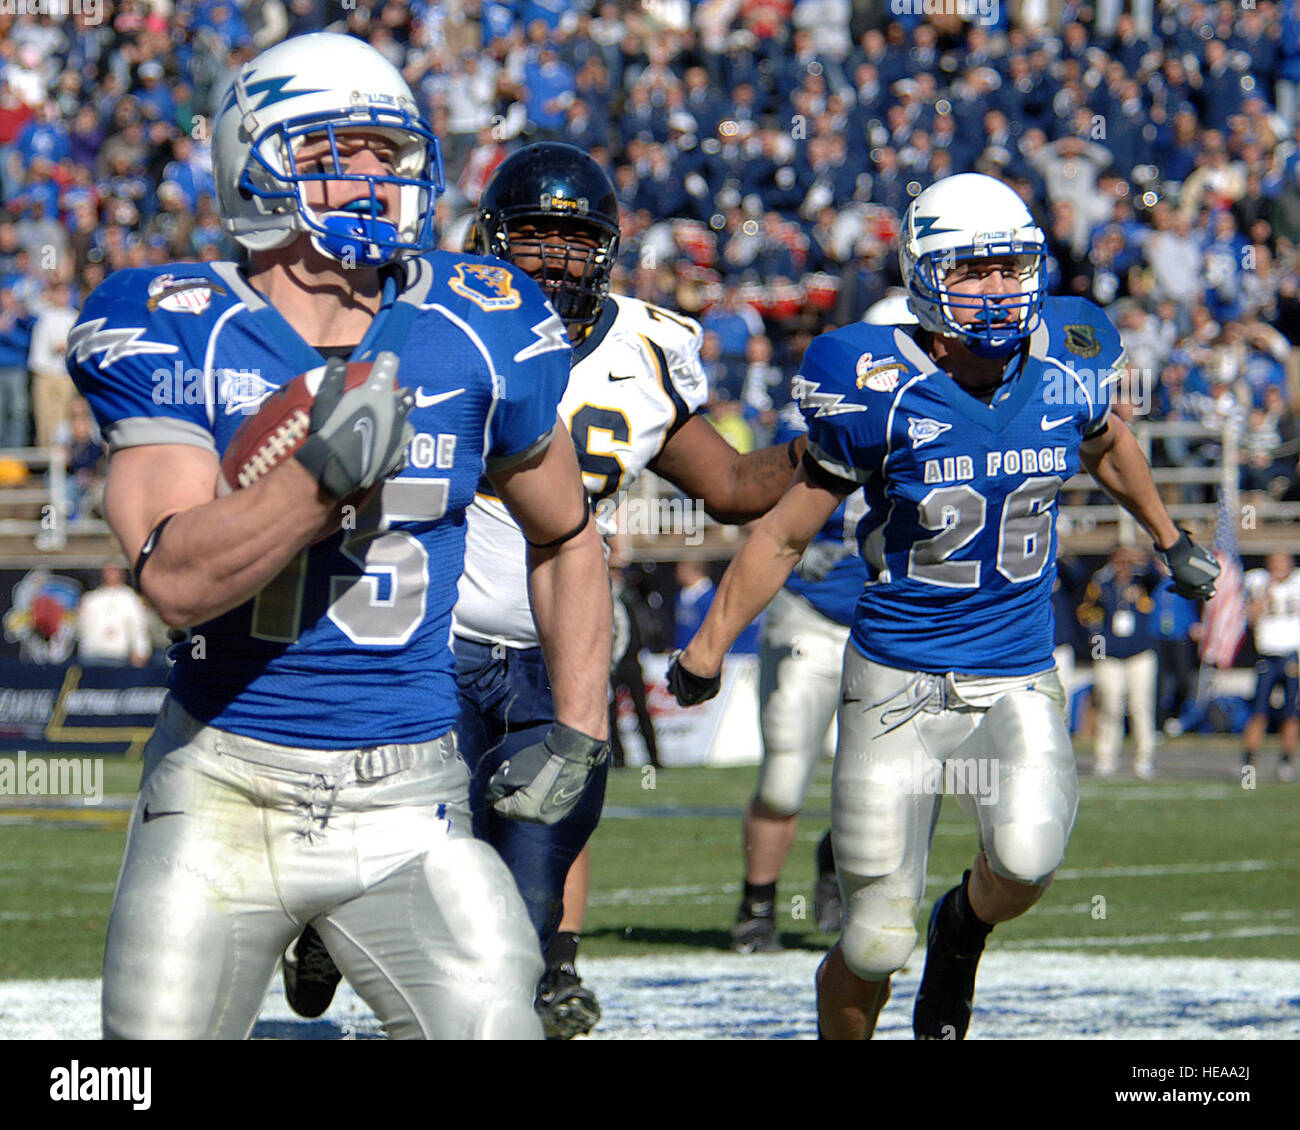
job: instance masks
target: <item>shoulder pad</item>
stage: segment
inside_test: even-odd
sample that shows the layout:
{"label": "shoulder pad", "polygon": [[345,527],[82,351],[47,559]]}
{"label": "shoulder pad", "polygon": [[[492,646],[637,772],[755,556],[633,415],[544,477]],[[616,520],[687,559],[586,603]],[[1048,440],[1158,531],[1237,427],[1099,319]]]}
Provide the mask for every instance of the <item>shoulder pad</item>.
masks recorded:
{"label": "shoulder pad", "polygon": [[1047,334],[1045,354],[1074,366],[1117,368],[1122,367],[1125,352],[1118,330],[1104,311],[1087,299],[1080,297],[1049,297],[1043,305],[1042,324]]}

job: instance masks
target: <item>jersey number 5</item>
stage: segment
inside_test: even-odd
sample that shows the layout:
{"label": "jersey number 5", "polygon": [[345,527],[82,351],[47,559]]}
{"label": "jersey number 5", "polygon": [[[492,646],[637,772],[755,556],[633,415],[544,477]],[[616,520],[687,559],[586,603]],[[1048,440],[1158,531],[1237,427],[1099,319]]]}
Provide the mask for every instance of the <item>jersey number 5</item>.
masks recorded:
{"label": "jersey number 5", "polygon": [[[361,570],[360,575],[331,575],[328,616],[350,640],[360,645],[397,646],[406,643],[425,616],[428,581],[428,552],[411,531],[389,529],[390,523],[435,521],[446,513],[450,484],[444,479],[407,479],[385,482],[378,499],[358,512],[356,529],[347,532],[338,550]],[[299,635],[309,552],[306,548],[254,598],[250,633],[254,638],[274,642],[293,643]]]}

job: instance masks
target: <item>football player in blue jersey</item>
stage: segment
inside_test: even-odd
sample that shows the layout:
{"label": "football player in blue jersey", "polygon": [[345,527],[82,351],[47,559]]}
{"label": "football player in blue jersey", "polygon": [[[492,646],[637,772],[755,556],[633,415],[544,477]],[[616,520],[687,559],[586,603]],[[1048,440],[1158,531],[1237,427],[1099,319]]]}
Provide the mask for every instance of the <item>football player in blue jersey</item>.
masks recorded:
{"label": "football player in blue jersey", "polygon": [[[821,755],[838,703],[844,652],[857,601],[866,580],[864,561],[857,555],[856,524],[866,510],[860,491],[839,505],[813,540],[765,614],[759,655],[762,758],[757,787],[741,820],[745,870],[742,898],[731,931],[731,947],[740,953],[773,952],[781,949],[776,927],[776,887],[797,833],[798,817]],[[829,832],[817,843],[813,917],[819,932],[835,934],[840,930],[841,902]],[[916,324],[901,290],[875,303],[862,317],[872,324]],[[806,429],[796,404],[781,412],[775,440]]]}
{"label": "football player in blue jersey", "polygon": [[839,502],[864,486],[869,511],[857,530],[868,573],[846,649],[832,794],[832,830],[845,914],[841,938],[818,969],[818,1029],[827,1038],[869,1038],[895,973],[915,946],[930,838],[943,791],[952,792],[976,821],[979,846],[971,871],[938,901],[930,918],[925,969],[912,1020],[917,1039],[965,1038],[978,962],[989,930],[1027,911],[1043,894],[1065,853],[1077,806],[1077,774],[1052,653],[1051,591],[1055,570],[1055,502],[1060,486],[1082,466],[1146,528],[1170,567],[1177,592],[1209,598],[1219,567],[1167,515],[1135,438],[1109,411],[1112,382],[1126,364],[1117,331],[1101,311],[1084,299],[1046,297],[1043,236],[1017,194],[995,178],[970,173],[944,179],[917,196],[904,218],[900,249],[902,274],[919,328],[853,325],[816,338],[803,359],[797,392],[810,434],[800,473],[780,503],[760,521],[725,576],[706,622],[669,669],[669,686],[683,704],[716,694],[721,658],[731,640],[767,604]]}
{"label": "football player in blue jersey", "polygon": [[[605,565],[571,445],[555,413],[570,367],[564,325],[529,278],[499,261],[432,251],[431,207],[443,184],[438,146],[397,69],[363,41],[321,33],[281,42],[238,69],[214,120],[214,161],[223,225],[249,253],[249,261],[118,271],[91,296],[69,338],[69,370],[96,412],[112,449],[106,494],[108,520],[134,565],[136,583],[171,627],[190,631],[176,647],[169,695],[150,743],[109,924],[103,979],[103,1031],[114,1038],[247,1037],[284,948],[309,922],[392,1037],[540,1037],[532,999],[543,965],[524,904],[496,851],[473,836],[466,768],[456,749],[457,694],[449,631],[464,548],[465,512],[484,473],[525,532],[532,609],[553,678],[556,723],[487,785],[484,801],[512,818],[559,820],[607,753],[606,683],[611,630]],[[311,370],[320,377],[303,446],[242,489],[226,489],[219,462],[243,420],[278,387]],[[366,383],[345,390],[344,361],[373,363]]]}

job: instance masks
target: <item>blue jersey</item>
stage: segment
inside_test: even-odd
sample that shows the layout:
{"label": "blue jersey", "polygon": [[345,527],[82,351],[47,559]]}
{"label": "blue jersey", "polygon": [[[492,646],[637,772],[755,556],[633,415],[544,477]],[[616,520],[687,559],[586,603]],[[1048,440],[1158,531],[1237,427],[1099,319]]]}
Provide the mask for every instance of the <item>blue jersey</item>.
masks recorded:
{"label": "blue jersey", "polygon": [[793,389],[809,425],[809,453],[821,468],[842,480],[865,485],[868,514],[859,526],[859,539],[868,580],[855,612],[851,639],[866,658],[903,669],[983,675],[1027,675],[1052,666],[1053,621],[1050,598],[1055,574],[1057,491],[1079,468],[1079,444],[1106,426],[1113,381],[1124,362],[1119,333],[1102,312],[1084,298],[1047,299],[1040,324],[989,404],[973,396],[937,367],[914,338],[918,328],[855,324],[817,338],[808,349]]}
{"label": "blue jersey", "polygon": [[858,491],[840,503],[814,539],[814,545],[821,543],[834,551],[846,546],[850,551],[819,580],[808,580],[794,571],[785,584],[787,590],[803,598],[822,615],[842,626],[849,626],[853,623],[856,607],[867,579],[866,565],[858,553],[857,528],[866,511],[863,492]]}
{"label": "blue jersey", "polygon": [[[570,352],[564,326],[529,277],[496,259],[434,252],[388,276],[380,310],[350,359],[363,362],[388,349],[401,357],[398,383],[415,391],[408,467],[355,517],[355,524],[306,549],[252,600],[192,630],[190,640],[174,648],[171,689],[188,712],[213,726],[275,743],[325,749],[429,740],[452,728],[459,713],[449,627],[463,560],[465,512],[483,471],[503,470],[546,446],[569,374]],[[237,429],[273,389],[323,364],[323,356],[307,344],[231,262],[120,270],[89,298],[68,340],[68,368],[114,449],[145,444],[189,444],[222,455]]]}

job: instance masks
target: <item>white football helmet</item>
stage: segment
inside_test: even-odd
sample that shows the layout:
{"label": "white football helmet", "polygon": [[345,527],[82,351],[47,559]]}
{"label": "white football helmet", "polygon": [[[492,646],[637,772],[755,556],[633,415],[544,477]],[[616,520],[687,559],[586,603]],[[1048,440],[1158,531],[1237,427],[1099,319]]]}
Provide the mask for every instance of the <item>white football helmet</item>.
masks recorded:
{"label": "white football helmet", "polygon": [[[981,174],[960,174],[940,180],[915,198],[904,217],[900,239],[900,268],[910,305],[921,326],[939,335],[956,338],[978,355],[996,357],[1009,355],[1036,327],[1047,291],[1046,240],[1020,196],[1000,180]],[[1022,289],[1011,295],[993,297],[955,294],[944,285],[947,273],[961,261],[997,256],[1014,257]],[[978,316],[972,324],[961,325],[953,313],[961,308],[978,310]]]}
{"label": "white football helmet", "polygon": [[[301,232],[309,232],[316,248],[330,257],[360,266],[378,266],[400,256],[418,254],[434,247],[433,205],[445,186],[439,144],[428,124],[420,116],[411,90],[397,69],[368,43],[343,35],[320,33],[286,39],[243,65],[220,99],[214,125],[213,163],[223,227],[252,252],[284,247]],[[329,137],[335,171],[345,167],[337,148],[338,133],[359,130],[379,134],[397,146],[393,176],[329,172],[301,173],[294,156],[308,135]],[[337,212],[319,213],[307,205],[303,186],[312,181],[356,181],[368,184],[370,195]],[[399,185],[398,216],[385,216],[376,186],[387,183]]]}

